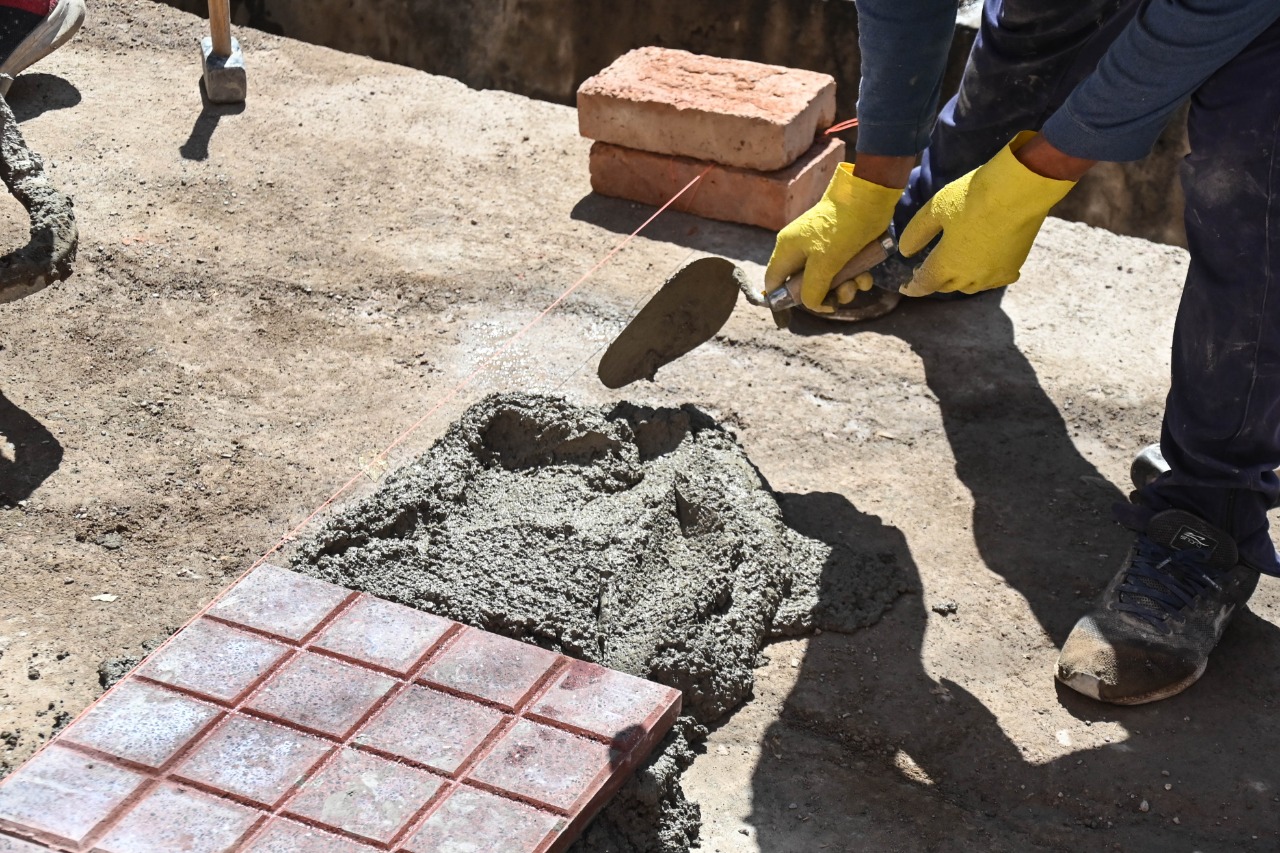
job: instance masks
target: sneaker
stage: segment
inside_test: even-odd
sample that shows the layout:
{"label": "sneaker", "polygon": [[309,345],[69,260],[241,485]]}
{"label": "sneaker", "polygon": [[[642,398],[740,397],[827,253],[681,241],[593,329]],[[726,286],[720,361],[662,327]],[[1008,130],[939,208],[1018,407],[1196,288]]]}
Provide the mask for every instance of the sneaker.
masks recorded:
{"label": "sneaker", "polygon": [[80,29],[85,13],[84,0],[0,0],[0,76],[0,95],[7,95],[12,79],[24,70],[68,41]]}
{"label": "sneaker", "polygon": [[1064,644],[1057,665],[1056,679],[1078,692],[1104,702],[1128,705],[1155,701],[1180,693],[1203,675],[1209,656],[1237,608],[1246,602],[1257,585],[1260,572],[1238,563],[1236,544],[1229,536],[1189,513],[1169,509],[1153,516],[1144,533],[1139,534],[1124,566],[1105,590],[1094,609],[1079,620]]}

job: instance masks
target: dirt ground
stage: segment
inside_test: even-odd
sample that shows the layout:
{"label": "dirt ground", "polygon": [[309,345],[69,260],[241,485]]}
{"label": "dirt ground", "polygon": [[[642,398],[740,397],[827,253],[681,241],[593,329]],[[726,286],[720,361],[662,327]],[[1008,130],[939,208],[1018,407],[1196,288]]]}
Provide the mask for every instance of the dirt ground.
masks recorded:
{"label": "dirt ground", "polygon": [[[392,454],[391,466],[420,453],[467,404],[496,389],[554,392],[584,403],[695,404],[733,426],[799,531],[886,560],[913,589],[872,629],[774,644],[758,676],[756,696],[715,732],[684,783],[703,808],[702,850],[774,853],[871,850],[1274,850],[1279,838],[1280,585],[1266,578],[1194,689],[1168,702],[1128,710],[1102,706],[1054,688],[1055,648],[1121,559],[1128,536],[1109,522],[1109,505],[1126,491],[1129,458],[1157,435],[1184,252],[1052,220],[1014,288],[959,303],[913,303],[868,326],[835,329],[812,322],[786,333],[744,302],[717,340],[620,395],[595,381],[594,360],[638,304],[684,261],[704,251],[739,260],[756,276],[772,245],[769,233],[666,214],[513,347],[491,358],[500,343],[530,320],[652,211],[591,194],[573,110],[245,31],[251,98],[244,109],[201,107],[197,19],[145,1],[100,0],[78,39],[18,80],[9,98],[29,140],[76,203],[82,250],[73,279],[0,311],[0,515],[0,770],[28,757],[57,724],[97,696],[99,661],[133,653],[187,618],[481,363],[488,367]],[[26,240],[21,210],[8,201],[1,212],[9,246]]]}

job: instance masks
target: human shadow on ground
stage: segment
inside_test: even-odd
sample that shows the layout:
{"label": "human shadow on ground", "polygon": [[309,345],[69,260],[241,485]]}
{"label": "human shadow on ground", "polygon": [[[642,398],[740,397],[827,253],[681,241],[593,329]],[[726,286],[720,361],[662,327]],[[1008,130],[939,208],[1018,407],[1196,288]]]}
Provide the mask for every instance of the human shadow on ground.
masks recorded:
{"label": "human shadow on ground", "polygon": [[[780,721],[771,724],[754,777],[751,822],[760,851],[896,849],[922,850],[1219,849],[1275,844],[1280,786],[1280,725],[1273,708],[1280,691],[1280,629],[1248,611],[1236,617],[1200,683],[1178,697],[1148,706],[1109,707],[1056,687],[1051,676],[1057,646],[1120,563],[1130,536],[1109,521],[1109,504],[1121,496],[1075,448],[1066,423],[1013,340],[1013,328],[995,292],[959,303],[912,302],[877,323],[834,330],[830,325],[800,322],[795,333],[885,334],[900,337],[920,355],[956,460],[956,474],[974,498],[974,537],[985,565],[1024,598],[1051,643],[1025,622],[1020,605],[993,595],[989,605],[946,616],[927,611],[921,596],[902,596],[876,625],[850,634],[828,631],[812,639]],[[864,571],[867,560],[891,554],[903,588],[921,585],[916,563],[902,534],[859,510],[842,494],[782,495],[787,522],[800,532],[834,545],[822,582],[824,599]],[[996,715],[961,685],[931,677],[920,659],[927,629],[932,649],[950,649],[953,673],[971,668],[996,682],[1025,682],[1041,700],[1019,711],[1019,746],[1005,734]],[[1082,724],[1110,732],[1102,746],[1060,754],[1072,737],[1048,722],[1064,708]],[[972,644],[973,632],[999,636],[999,643]],[[1042,740],[1026,745],[1039,720]]]}
{"label": "human shadow on ground", "polygon": [[200,161],[208,159],[210,141],[222,117],[237,115],[243,113],[245,106],[244,102],[233,104],[215,104],[209,100],[203,79],[200,79],[198,85],[202,106],[201,111],[197,117],[187,140],[180,146],[179,151],[183,159]]}
{"label": "human shadow on ground", "polygon": [[58,76],[36,72],[29,72],[16,77],[6,98],[17,121],[22,123],[39,116],[46,112],[70,108],[80,104],[82,97],[78,89],[68,81]]}
{"label": "human shadow on ground", "polygon": [[63,456],[63,448],[50,431],[34,418],[0,394],[0,506],[13,505],[28,498],[60,466]]}

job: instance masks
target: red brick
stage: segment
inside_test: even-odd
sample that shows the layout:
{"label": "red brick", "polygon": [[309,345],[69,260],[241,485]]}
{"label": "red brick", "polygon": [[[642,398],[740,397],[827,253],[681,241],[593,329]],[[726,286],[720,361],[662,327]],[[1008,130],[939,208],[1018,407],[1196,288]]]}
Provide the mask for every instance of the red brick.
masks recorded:
{"label": "red brick", "polygon": [[681,694],[675,689],[587,662],[575,660],[559,674],[551,686],[529,709],[528,716],[561,723],[582,731],[609,739],[618,747],[628,747],[653,728],[658,721],[666,718],[673,722],[679,711]]}
{"label": "red brick", "polygon": [[463,693],[489,700],[509,709],[515,708],[558,660],[558,656],[538,647],[474,629],[469,627],[443,654],[424,669],[420,679]]}
{"label": "red brick", "polygon": [[358,743],[423,764],[445,773],[453,773],[485,740],[503,721],[504,715],[495,709],[422,687],[411,687],[381,711],[354,739]]}
{"label": "red brick", "polygon": [[294,641],[299,641],[309,634],[329,614],[352,595],[348,590],[274,566],[263,564],[221,596],[208,611],[209,615],[261,630]]}
{"label": "red brick", "polygon": [[182,630],[163,648],[146,660],[136,674],[226,703],[234,703],[289,652],[288,647],[208,620],[201,619]]}
{"label": "red brick", "polygon": [[[819,200],[845,153],[845,143],[835,138],[817,141],[793,164],[776,171],[760,171],[716,165],[674,204],[674,209],[706,218],[752,225],[777,231],[803,213]],[[647,152],[596,141],[590,151],[591,188],[599,194],[659,206],[665,203],[710,165],[705,161]]]}
{"label": "red brick", "polygon": [[61,736],[62,740],[83,745],[150,768],[158,768],[169,760],[208,726],[221,711],[215,707],[161,687],[130,679],[123,682]]}
{"label": "red brick", "polygon": [[811,147],[817,133],[831,125],[835,116],[835,81],[829,75],[759,63],[705,56],[657,47],[644,47],[627,53],[580,86],[577,95],[580,133],[587,138],[651,152],[683,156],[743,168],[768,171],[788,166]]}
{"label": "red brick", "polygon": [[335,738],[344,738],[391,689],[396,681],[384,675],[312,653],[304,652],[276,672],[246,703],[247,708]]}
{"label": "red brick", "polygon": [[337,758],[304,785],[302,791],[285,807],[288,812],[376,842],[389,843],[422,809],[444,784],[442,780],[423,771],[351,749],[344,749]]}
{"label": "red brick", "polygon": [[261,813],[198,791],[163,782],[120,820],[94,849],[96,853],[226,853],[248,832],[261,817]]}
{"label": "red brick", "polygon": [[0,790],[0,827],[25,834],[44,833],[58,841],[77,847],[89,833],[127,799],[147,778],[139,774],[52,744],[7,778]]}
{"label": "red brick", "polygon": [[331,744],[271,723],[237,715],[224,720],[174,771],[175,776],[254,801],[268,807],[276,805],[333,748]]}
{"label": "red brick", "polygon": [[493,750],[468,776],[472,779],[566,812],[574,812],[586,804],[610,777],[612,767],[622,762],[623,756],[606,745],[523,719],[506,734]]}
{"label": "red brick", "polygon": [[404,676],[412,669],[455,623],[439,617],[366,595],[358,601],[327,628],[314,645],[348,658],[369,663]]}
{"label": "red brick", "polygon": [[490,793],[466,787],[457,787],[404,846],[412,853],[478,853],[482,851],[501,851],[505,853],[535,853],[550,834],[563,827],[567,821],[557,816]]}
{"label": "red brick", "polygon": [[373,853],[379,849],[288,820],[277,818],[245,848],[244,853]]}
{"label": "red brick", "polygon": [[0,853],[49,853],[50,848],[20,839],[4,835],[0,835]]}

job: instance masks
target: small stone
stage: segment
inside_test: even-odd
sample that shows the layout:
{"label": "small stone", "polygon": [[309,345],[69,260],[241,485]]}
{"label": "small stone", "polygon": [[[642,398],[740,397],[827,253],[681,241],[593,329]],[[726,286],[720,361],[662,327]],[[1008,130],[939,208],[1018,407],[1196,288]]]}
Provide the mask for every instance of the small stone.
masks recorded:
{"label": "small stone", "polygon": [[790,810],[794,810],[798,808],[798,804],[796,803],[790,803],[788,807]]}
{"label": "small stone", "polygon": [[1164,783],[1164,788],[1167,792],[1168,791],[1172,790],[1172,786],[1170,783],[1166,783],[1165,785]]}
{"label": "small stone", "polygon": [[1150,808],[1149,802],[1145,799],[1143,799],[1140,804],[1138,808],[1139,812],[1145,813],[1149,812]]}
{"label": "small stone", "polygon": [[1175,816],[1172,820],[1172,822],[1176,825],[1180,825],[1180,821],[1179,817]]}
{"label": "small stone", "polygon": [[106,533],[99,541],[99,544],[107,550],[116,550],[122,547],[124,543],[120,534],[116,532]]}
{"label": "small stone", "polygon": [[111,594],[104,593],[91,598],[92,601],[97,601],[110,603],[118,600],[119,596]]}
{"label": "small stone", "polygon": [[938,603],[931,606],[931,610],[939,615],[948,616],[958,612],[958,604],[954,601],[949,600]]}

